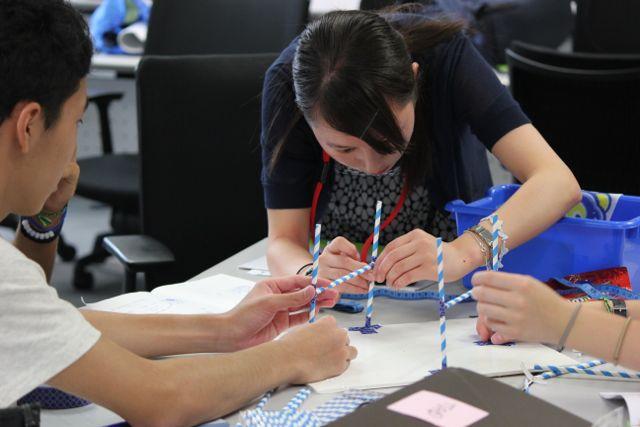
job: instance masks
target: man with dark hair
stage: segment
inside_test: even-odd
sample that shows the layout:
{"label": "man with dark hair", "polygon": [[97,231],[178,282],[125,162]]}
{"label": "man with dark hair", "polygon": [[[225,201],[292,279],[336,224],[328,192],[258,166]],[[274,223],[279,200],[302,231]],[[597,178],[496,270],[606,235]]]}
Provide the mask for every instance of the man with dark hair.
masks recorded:
{"label": "man with dark hair", "polygon": [[[349,344],[346,332],[336,326],[334,318],[323,318],[314,324],[296,328],[276,341],[270,341],[290,326],[306,323],[307,314],[289,315],[290,311],[307,307],[315,292],[307,278],[295,277],[261,281],[236,308],[222,315],[129,315],[77,309],[58,298],[54,289],[46,284],[53,265],[57,241],[66,213],[66,204],[75,191],[79,170],[75,161],[77,128],[86,107],[86,79],[93,51],[84,19],[63,0],[0,0],[0,220],[10,213],[21,215],[20,228],[13,245],[0,238],[0,408],[6,407],[43,382],[85,398],[113,410],[135,425],[193,425],[227,413],[267,390],[286,383],[306,383],[342,373],[357,353]],[[177,354],[226,352],[230,354],[159,360],[149,360],[144,357]],[[338,295],[332,290],[323,293],[318,306],[331,306]]]}

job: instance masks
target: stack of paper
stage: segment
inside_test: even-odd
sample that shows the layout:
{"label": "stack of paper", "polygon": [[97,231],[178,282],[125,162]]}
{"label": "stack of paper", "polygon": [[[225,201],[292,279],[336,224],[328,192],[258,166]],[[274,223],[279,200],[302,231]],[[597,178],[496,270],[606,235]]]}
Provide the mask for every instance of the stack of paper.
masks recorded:
{"label": "stack of paper", "polygon": [[219,274],[207,278],[158,287],[150,292],[138,292],[121,295],[95,303],[86,304],[88,309],[138,314],[187,314],[220,313],[228,311],[234,307],[247,295],[254,285],[251,281],[237,278],[223,274]]}

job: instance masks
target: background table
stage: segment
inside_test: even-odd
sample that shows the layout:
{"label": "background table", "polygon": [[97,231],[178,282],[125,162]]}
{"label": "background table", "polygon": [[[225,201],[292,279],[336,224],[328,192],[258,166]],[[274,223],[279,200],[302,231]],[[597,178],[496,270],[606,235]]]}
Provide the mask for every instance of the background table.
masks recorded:
{"label": "background table", "polygon": [[[534,384],[531,388],[531,394],[567,410],[592,422],[601,416],[620,405],[620,401],[615,402],[602,399],[599,395],[599,391],[640,391],[640,384],[636,382],[611,381],[607,380],[562,379],[550,379],[546,385]],[[432,321],[438,320],[437,302],[433,301],[400,301],[383,298],[376,298],[374,308],[374,319],[376,323],[387,324]],[[97,405],[90,405],[83,408],[55,411],[43,411],[42,418],[43,426],[68,427],[104,426],[121,420],[117,415],[108,410]],[[236,268],[241,264],[264,255],[266,251],[266,239],[255,244],[195,277],[200,278],[222,273],[255,281],[261,279]],[[266,408],[282,408],[301,387],[282,387],[270,400]],[[350,314],[331,311],[324,312],[334,316],[342,326],[357,325],[363,323],[364,313]],[[461,318],[475,314],[475,303],[467,303],[455,306],[447,312],[447,318]],[[312,393],[302,408],[312,408],[331,398],[333,395]],[[499,380],[520,389],[523,383],[523,375],[500,378]],[[463,292],[461,284],[447,285],[447,292],[452,293]],[[565,353],[571,357],[582,360],[589,360],[567,349]],[[233,425],[239,418],[237,413],[224,418]],[[380,391],[390,392],[396,389],[385,389]]]}

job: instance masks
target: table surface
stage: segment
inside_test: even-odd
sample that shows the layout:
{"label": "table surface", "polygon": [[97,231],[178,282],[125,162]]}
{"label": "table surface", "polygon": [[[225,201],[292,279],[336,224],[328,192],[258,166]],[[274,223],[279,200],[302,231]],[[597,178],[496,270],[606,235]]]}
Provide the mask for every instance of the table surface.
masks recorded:
{"label": "table surface", "polygon": [[[547,384],[536,384],[531,387],[531,394],[565,409],[592,422],[620,405],[620,401],[607,401],[599,396],[600,391],[634,392],[640,389],[637,382],[614,381],[597,379],[593,380],[561,378],[548,380]],[[382,324],[387,324],[432,321],[438,320],[438,311],[435,301],[400,301],[377,297],[375,304],[374,319]],[[83,408],[53,411],[43,411],[42,418],[43,426],[75,427],[103,426],[122,420],[119,416],[97,405],[90,405]],[[260,279],[236,268],[241,264],[264,255],[266,247],[266,239],[255,244],[198,275],[194,279],[222,273],[255,281]],[[286,387],[279,390],[270,401],[266,408],[282,408],[301,387]],[[343,327],[362,323],[362,313],[352,314],[328,311],[324,313],[333,315]],[[447,312],[449,318],[460,318],[469,316],[475,313],[475,303],[467,303],[455,306]],[[334,396],[312,393],[302,408],[313,408]],[[524,376],[500,377],[500,381],[516,387],[521,387]],[[463,290],[460,284],[447,284],[448,292],[455,293]],[[589,358],[567,350],[569,356],[582,361]],[[224,418],[233,425],[238,419],[237,413]],[[396,389],[385,389],[389,392]]]}

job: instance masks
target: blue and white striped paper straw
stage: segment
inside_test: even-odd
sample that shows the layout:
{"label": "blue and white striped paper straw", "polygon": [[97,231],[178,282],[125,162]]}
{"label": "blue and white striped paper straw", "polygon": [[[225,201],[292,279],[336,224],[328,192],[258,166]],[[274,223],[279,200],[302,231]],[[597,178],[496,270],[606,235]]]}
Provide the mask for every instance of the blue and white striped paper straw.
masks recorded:
{"label": "blue and white striped paper straw", "polygon": [[320,287],[316,289],[316,293],[319,294],[323,292],[327,289],[331,289],[341,284],[361,275],[368,271],[372,270],[376,262],[371,262],[364,266],[359,269],[352,272],[333,281],[325,288]]}
{"label": "blue and white striped paper straw", "polygon": [[452,299],[445,303],[445,309],[448,309],[454,306],[459,303],[471,298],[472,295],[472,291],[470,290]]}
{"label": "blue and white striped paper straw", "polygon": [[446,346],[446,326],[445,303],[444,278],[443,253],[442,242],[442,238],[436,238],[437,262],[438,287],[439,299],[440,332],[440,343],[442,360],[441,363],[441,368],[443,369],[447,368]]}
{"label": "blue and white striped paper straw", "polygon": [[498,271],[499,269],[499,222],[497,214],[493,214],[490,219],[492,226],[492,271]]}
{"label": "blue and white striped paper straw", "polygon": [[308,388],[303,388],[291,399],[286,406],[283,412],[291,414],[297,411],[305,400],[308,398],[311,392]]}
{"label": "blue and white striped paper straw", "polygon": [[569,373],[584,373],[583,370],[591,371],[591,368],[602,365],[607,363],[607,361],[600,359],[597,359],[590,361],[576,365],[569,366],[543,365],[535,364],[533,370],[551,371],[535,376],[536,379],[541,379],[545,380]]}
{"label": "blue and white striped paper straw", "polygon": [[[597,370],[585,368],[565,367],[554,367],[551,373],[558,374],[551,377],[558,376],[565,374],[579,374],[595,376],[600,376],[612,378],[637,379],[640,379],[640,373],[635,372],[619,371],[613,371],[597,369]],[[543,379],[549,379],[542,376],[540,377]]]}
{"label": "blue and white striped paper straw", "polygon": [[[372,246],[371,259],[372,263],[376,261],[377,257],[379,242],[380,225],[382,208],[382,201],[377,201],[376,206],[374,224],[374,228]],[[366,312],[366,325],[370,324],[373,310],[374,290],[375,281],[371,281],[369,284]]]}
{"label": "blue and white striped paper straw", "polygon": [[261,399],[256,406],[255,410],[256,409],[263,409],[266,404],[271,397],[272,396],[272,392],[267,392]]}
{"label": "blue and white striped paper straw", "polygon": [[577,370],[585,369],[589,370],[594,367],[608,363],[602,359],[595,359],[581,364],[562,367],[562,368],[555,365],[540,365],[538,364],[534,365],[533,370],[549,370],[552,372],[546,372],[533,376],[525,369],[523,363],[524,374],[525,372],[525,378],[523,390],[527,393],[529,393],[530,388],[534,383],[538,383],[542,380],[546,380],[570,373],[582,373],[572,371]]}
{"label": "blue and white striped paper straw", "polygon": [[[321,228],[321,224],[316,224],[315,228],[314,239],[313,255],[312,278],[312,285],[317,289],[317,285],[319,265],[320,244]],[[309,319],[309,323],[313,323],[315,321],[316,313],[316,297],[315,294],[310,303]]]}

